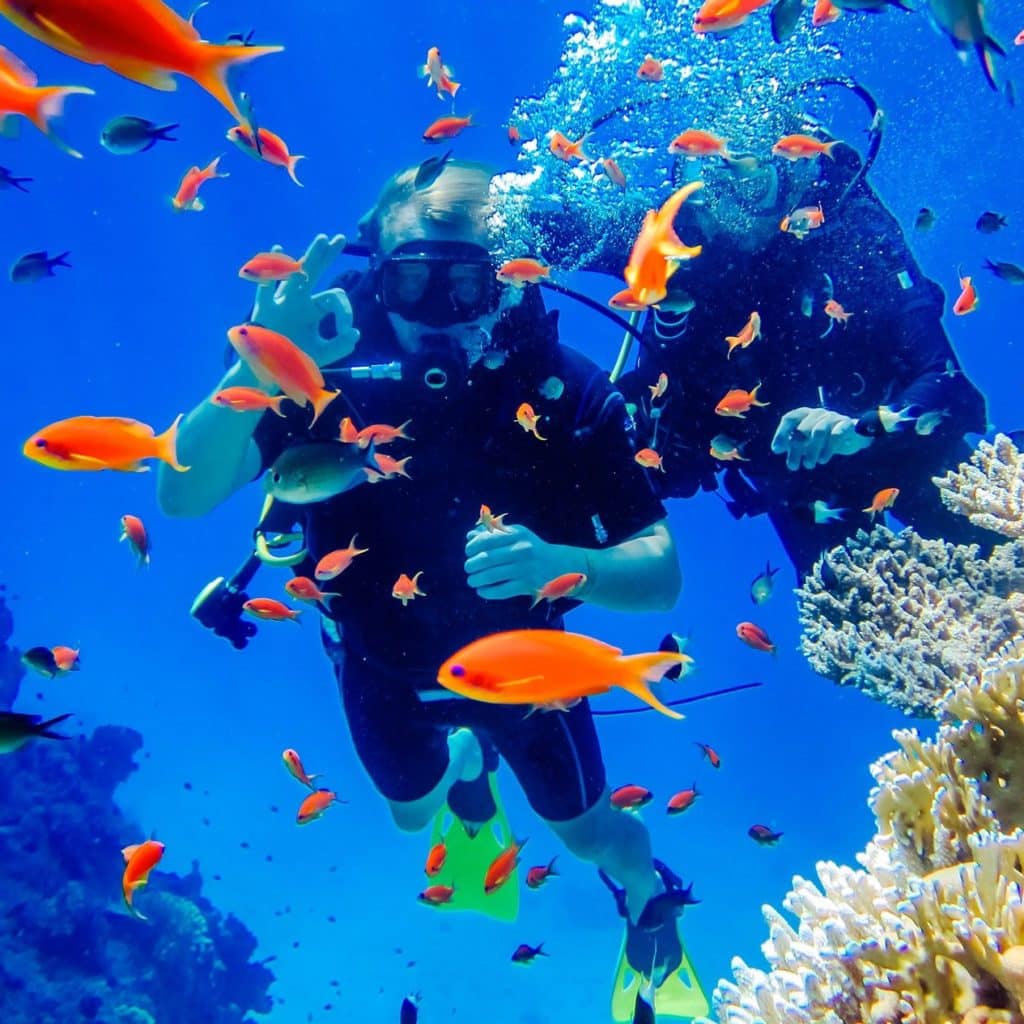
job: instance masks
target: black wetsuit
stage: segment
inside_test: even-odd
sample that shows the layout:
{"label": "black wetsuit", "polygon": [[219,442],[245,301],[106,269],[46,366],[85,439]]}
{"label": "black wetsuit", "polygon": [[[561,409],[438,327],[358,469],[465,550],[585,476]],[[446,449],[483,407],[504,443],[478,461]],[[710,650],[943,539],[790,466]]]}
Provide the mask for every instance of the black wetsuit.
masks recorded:
{"label": "black wetsuit", "polygon": [[[836,216],[829,216],[836,190],[812,193],[804,201],[823,199],[825,223],[802,240],[780,230],[758,251],[747,255],[712,239],[701,256],[679,270],[672,283],[683,287],[697,300],[678,339],[660,341],[649,316],[638,368],[619,382],[629,400],[650,409],[648,386],[665,370],[671,380],[658,425],[639,411],[639,436],[663,454],[665,473],[653,475],[663,497],[684,497],[717,487],[719,473],[736,516],[768,514],[797,569],[807,571],[819,554],[871,522],[864,510],[881,488],[899,487],[894,514],[926,535],[960,541],[985,539],[965,520],[946,511],[930,478],[954,467],[970,454],[963,435],[986,430],[985,399],[964,376],[940,321],[945,301],[942,289],[922,275],[897,223],[863,179]],[[772,453],[770,444],[783,414],[799,407],[822,407],[856,418],[858,431],[875,436],[871,446],[852,456],[838,456],[812,470],[787,470],[785,456]],[[916,434],[912,421],[887,434],[877,416],[880,405],[913,413],[944,412],[932,434]],[[730,388],[751,389],[761,382],[758,398],[770,406],[751,409],[743,419],[718,416],[714,408]],[[761,315],[762,338],[727,358],[726,335],[737,335],[754,309]],[[746,461],[719,462],[710,455],[710,441],[720,434],[739,444]],[[828,277],[833,297],[852,316],[823,336],[830,322],[823,310],[829,290]],[[847,510],[844,521],[816,524],[811,507],[816,500]],[[836,168],[822,167],[845,182],[857,164],[851,149],[838,147]]]}
{"label": "black wetsuit", "polygon": [[[403,380],[353,380],[327,370],[327,384],[344,390],[310,430],[310,411],[286,402],[287,418],[265,415],[256,432],[264,469],[289,445],[309,439],[338,439],[340,419],[350,415],[357,425],[410,423],[411,442],[399,440],[381,451],[394,457],[413,456],[407,467],[410,477],[363,485],[328,502],[295,508],[311,558],[294,570],[310,577],[316,560],[358,537],[358,546],[370,549],[323,589],[342,593],[330,603],[330,616],[339,625],[340,640],[325,640],[338,669],[340,688],[356,751],[377,788],[391,801],[415,801],[434,789],[447,765],[446,731],[455,725],[469,726],[508,761],[536,813],[551,821],[571,820],[593,805],[605,788],[604,765],[586,701],[565,713],[528,713],[523,707],[490,705],[453,697],[421,701],[418,691],[444,695],[435,679],[440,664],[463,645],[492,632],[525,627],[562,628],[562,616],[573,602],[542,603],[530,611],[530,598],[484,601],[468,586],[464,569],[466,540],[484,504],[548,542],[598,548],[617,544],[666,515],[643,470],[635,464],[624,402],[602,371],[576,352],[557,344],[556,315],[545,316],[536,296],[498,326],[515,350],[506,365],[495,371],[479,366],[444,390],[430,390],[422,381],[430,359],[411,359],[398,348],[387,320],[358,287],[351,292],[362,337],[354,354],[340,366],[403,360]],[[424,593],[404,607],[391,593],[398,576],[417,574]],[[516,409],[527,400],[540,415],[541,442],[517,425]],[[544,397],[539,386],[553,376],[565,387],[558,399]],[[489,815],[452,804],[458,814],[480,822]]]}

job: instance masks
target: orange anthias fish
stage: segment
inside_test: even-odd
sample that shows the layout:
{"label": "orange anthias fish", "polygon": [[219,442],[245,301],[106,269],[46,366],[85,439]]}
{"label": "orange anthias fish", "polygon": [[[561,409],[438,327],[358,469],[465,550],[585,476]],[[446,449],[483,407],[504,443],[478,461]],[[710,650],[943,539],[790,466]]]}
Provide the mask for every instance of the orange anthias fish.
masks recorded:
{"label": "orange anthias fish", "polygon": [[484,892],[489,895],[497,891],[510,879],[518,864],[520,852],[528,840],[525,839],[521,841],[515,840],[509,847],[496,857],[487,870],[484,880]]}
{"label": "orange anthias fish", "polygon": [[677,815],[682,813],[692,806],[696,799],[700,795],[695,782],[690,788],[679,792],[675,794],[668,800],[666,810],[669,815]]}
{"label": "orange anthias fish", "polygon": [[321,602],[325,604],[330,599],[340,595],[334,593],[321,591],[313,580],[305,576],[297,576],[285,583],[285,591],[294,599],[309,603]]}
{"label": "orange anthias fish", "polygon": [[637,811],[653,801],[653,793],[645,787],[635,784],[625,784],[612,791],[610,795],[610,801],[613,807],[619,810]]}
{"label": "orange anthias fish", "polygon": [[419,571],[411,578],[406,574],[401,574],[394,584],[392,591],[392,597],[401,601],[404,607],[408,606],[408,602],[420,596],[428,596],[418,587],[418,581],[423,571]]}
{"label": "orange anthias fish", "polygon": [[118,541],[128,541],[130,547],[137,558],[139,567],[148,566],[150,562],[150,552],[148,534],[143,521],[135,515],[125,514],[120,519],[122,531]]}
{"label": "orange anthias fish", "polygon": [[384,480],[397,476],[411,479],[406,466],[413,456],[407,456],[401,459],[395,459],[383,453],[374,453],[374,459],[378,465],[379,474]]}
{"label": "orange anthias fish", "polygon": [[841,322],[845,329],[847,320],[854,314],[846,311],[842,305],[834,299],[830,298],[825,302],[824,311],[830,321],[828,327],[822,336],[823,337],[830,333],[836,322]]}
{"label": "orange anthias fish", "polygon": [[792,134],[779,139],[772,148],[773,155],[780,156],[791,161],[813,158],[822,155],[834,160],[832,150],[839,140],[823,142],[805,134]]}
{"label": "orange anthias fish", "polygon": [[359,549],[355,546],[358,535],[354,535],[348,547],[343,549],[338,549],[329,553],[320,559],[316,566],[314,573],[315,579],[321,581],[335,578],[348,568],[356,556],[367,553],[369,549]]}
{"label": "orange anthias fish", "polygon": [[303,800],[297,813],[296,820],[297,824],[302,825],[309,823],[321,817],[332,804],[338,800],[335,793],[327,789],[317,789]]}
{"label": "orange anthias fish", "polygon": [[735,348],[745,349],[761,337],[761,319],[758,311],[753,311],[748,320],[738,335],[725,337],[728,347],[727,358],[731,358],[731,354]]}
{"label": "orange anthias fish", "polygon": [[718,769],[721,767],[721,759],[718,753],[710,746],[703,743],[697,742],[696,744],[703,754],[708,760],[713,768]]}
{"label": "orange anthias fish", "polygon": [[93,90],[84,87],[70,86],[55,86],[37,87],[37,76],[13,54],[0,46],[0,122],[8,115],[20,115],[26,118],[63,150],[74,157],[81,157],[81,153],[71,148],[54,133],[51,122],[61,115],[65,98],[70,95],[94,95]]}
{"label": "orange anthias fish", "polygon": [[608,301],[608,305],[618,310],[633,312],[641,312],[649,308],[650,303],[641,302],[633,293],[631,289],[627,287],[614,294]]}
{"label": "orange anthias fish", "polygon": [[435,844],[428,853],[425,864],[424,870],[426,875],[431,878],[436,877],[442,869],[447,858],[447,849],[443,841]]}
{"label": "orange anthias fish", "polygon": [[872,503],[862,511],[871,515],[873,521],[875,516],[887,509],[892,508],[900,492],[899,488],[889,487],[878,491],[874,497]]}
{"label": "orange anthias fish", "polygon": [[153,427],[129,418],[83,416],[75,417],[52,424],[30,437],[24,444],[23,453],[29,459],[54,469],[84,471],[114,470],[126,472],[144,472],[149,469],[142,462],[150,458],[159,459],[178,471],[185,471],[189,468],[178,463],[175,449],[178,426],[183,416],[179,416],[164,434],[154,435]]}
{"label": "orange anthias fish", "polygon": [[507,533],[512,532],[504,523],[504,519],[508,513],[503,513],[495,516],[488,505],[481,505],[479,517],[475,525],[481,525],[485,527],[489,533],[500,532]]}
{"label": "orange anthias fish", "polygon": [[776,645],[770,641],[769,637],[765,630],[753,623],[744,621],[738,624],[736,628],[737,637],[749,646],[757,650],[774,654],[776,650]]}
{"label": "orange anthias fish", "polygon": [[562,133],[556,130],[549,134],[549,149],[551,153],[560,159],[567,162],[573,159],[589,162],[592,158],[582,149],[589,138],[589,133],[574,142]]}
{"label": "orange anthias fish", "polygon": [[521,143],[521,133],[519,128],[514,125],[510,125],[507,130],[507,136],[510,145],[515,146]]}
{"label": "orange anthias fish", "polygon": [[638,68],[636,76],[639,79],[650,82],[662,82],[664,75],[664,68],[662,63],[650,55],[647,55]]}
{"label": "orange anthias fish", "polygon": [[536,284],[550,277],[550,268],[533,258],[517,258],[505,262],[496,273],[497,280],[517,288],[521,288],[528,284]]}
{"label": "orange anthias fish", "polygon": [[204,183],[213,179],[229,177],[227,173],[218,173],[218,168],[220,157],[218,155],[205,169],[194,165],[182,177],[178,190],[171,200],[172,205],[177,212],[187,211],[200,212],[206,207],[198,193]]}
{"label": "orange anthias fish", "polygon": [[962,276],[958,274],[961,291],[953,306],[953,314],[959,316],[966,315],[975,311],[978,307],[980,301],[972,280],[972,276]]}
{"label": "orange anthias fish", "polygon": [[147,840],[140,844],[127,846],[121,851],[126,863],[122,878],[122,888],[125,905],[133,916],[142,920],[147,919],[133,906],[133,899],[136,891],[147,884],[150,873],[162,858],[165,848],[164,844],[155,840]]}
{"label": "orange anthias fish", "polygon": [[432,47],[428,50],[426,62],[421,71],[426,78],[427,87],[435,86],[438,98],[442,100],[447,93],[453,100],[461,84],[451,78],[451,70],[442,62],[439,47]]}
{"label": "orange anthias fish", "polygon": [[454,138],[467,128],[473,126],[472,115],[461,117],[452,115],[438,118],[427,127],[422,137],[425,142],[438,143]]}
{"label": "orange anthias fish", "polygon": [[443,905],[451,902],[455,892],[455,886],[433,885],[422,891],[417,897],[420,901],[429,905]]}
{"label": "orange anthias fish", "polygon": [[51,652],[57,669],[62,673],[67,673],[73,671],[78,671],[81,669],[79,649],[61,645],[58,645],[51,648]]}
{"label": "orange anthias fish", "polygon": [[531,867],[527,873],[526,883],[528,888],[536,890],[543,886],[551,877],[557,877],[559,873],[554,868],[558,856],[554,856],[546,866],[542,865]]}
{"label": "orange anthias fish", "polygon": [[539,434],[538,426],[540,415],[535,412],[531,404],[523,402],[517,409],[515,420],[525,432],[533,434],[538,440],[543,441],[548,440]]}
{"label": "orange anthias fish", "polygon": [[239,271],[239,278],[256,283],[281,282],[295,275],[308,276],[303,265],[303,260],[297,260],[281,252],[260,252],[244,264]]}
{"label": "orange anthias fish", "polygon": [[243,123],[233,127],[226,133],[226,138],[247,154],[256,159],[286,170],[292,181],[298,186],[303,187],[296,174],[296,167],[298,162],[305,159],[304,155],[290,153],[287,143],[279,136],[265,128],[259,128],[257,134],[259,145],[257,145],[250,126]]}
{"label": "orange anthias fish", "polygon": [[656,401],[660,398],[667,392],[669,381],[668,375],[664,372],[661,372],[658,377],[656,385],[648,386],[651,393],[651,399],[652,403]]}
{"label": "orange anthias fish", "polygon": [[812,15],[812,25],[815,27],[821,27],[835,22],[842,15],[842,10],[834,5],[831,0],[816,0]]}
{"label": "orange anthias fish", "polygon": [[707,0],[695,15],[693,27],[696,34],[726,32],[743,24],[752,13],[768,4],[771,0]]}
{"label": "orange anthias fish", "polygon": [[813,230],[821,227],[825,219],[822,207],[820,203],[815,207],[802,207],[785,216],[780,223],[780,231],[792,234],[799,239],[803,239]]}
{"label": "orange anthias fish", "polygon": [[703,130],[691,128],[678,135],[669,145],[668,152],[674,155],[684,155],[694,158],[715,155],[726,157],[729,155],[725,145],[728,141]]}
{"label": "orange anthias fish", "polygon": [[663,704],[651,693],[648,684],[659,680],[669,668],[692,661],[689,657],[678,652],[655,652],[624,656],[620,649],[586,636],[554,630],[525,629],[492,634],[467,645],[445,661],[438,672],[438,681],[445,688],[466,697],[488,703],[526,705],[542,708],[554,705],[568,706],[569,702],[606,692],[617,685],[669,717],[681,720],[684,716]]}
{"label": "orange anthias fish", "polygon": [[203,41],[195,27],[159,0],[0,0],[0,13],[19,28],[49,46],[86,63],[102,65],[128,79],[166,92],[177,88],[172,73],[187,76],[212,95],[238,120],[242,116],[227,84],[227,73],[232,66],[283,50],[282,46],[251,46],[243,43],[218,45]]}
{"label": "orange anthias fish", "polygon": [[762,385],[758,383],[750,392],[739,389],[732,389],[724,396],[715,408],[716,415],[745,418],[745,414],[753,407],[767,407],[770,403],[758,401],[757,396],[759,390]]}
{"label": "orange anthias fish", "polygon": [[537,591],[530,607],[533,608],[542,601],[552,602],[559,599],[570,597],[586,584],[588,578],[585,574],[577,572],[571,572],[562,574],[546,583]]}
{"label": "orange anthias fish", "polygon": [[305,770],[300,756],[296,750],[289,748],[282,752],[282,761],[286,769],[292,777],[315,792],[314,780],[320,776],[316,774],[309,775]]}
{"label": "orange anthias fish", "polygon": [[599,161],[600,167],[611,182],[621,189],[627,189],[627,180],[625,175],[616,161],[611,158],[603,158]]}
{"label": "orange anthias fish", "polygon": [[[413,441],[414,439],[405,432],[411,422],[411,418],[397,427],[384,424],[372,424],[358,431],[353,439],[360,449],[367,449],[372,442],[377,449],[398,439]],[[350,443],[351,434],[346,435],[343,422],[341,441]]]}
{"label": "orange anthias fish", "polygon": [[239,412],[272,410],[278,416],[284,416],[280,406],[287,397],[284,395],[272,396],[257,388],[245,386],[232,386],[216,392],[210,399],[212,404]]}
{"label": "orange anthias fish", "polygon": [[1014,39],[1014,44],[1017,46],[1024,46],[1024,30],[1021,30]]}
{"label": "orange anthias fish", "polygon": [[643,448],[636,452],[634,456],[634,461],[638,464],[645,468],[665,472],[663,464],[663,457],[655,450],[651,448]]}
{"label": "orange anthias fish", "polygon": [[298,622],[302,612],[302,609],[292,609],[278,600],[271,598],[253,598],[244,602],[243,609],[254,617],[267,621],[284,621],[288,620]]}
{"label": "orange anthias fish", "polygon": [[237,325],[227,332],[229,340],[242,359],[250,368],[261,383],[276,386],[301,407],[311,403],[314,410],[313,424],[340,392],[325,390],[323,374],[314,361],[288,338],[281,334],[255,324]]}

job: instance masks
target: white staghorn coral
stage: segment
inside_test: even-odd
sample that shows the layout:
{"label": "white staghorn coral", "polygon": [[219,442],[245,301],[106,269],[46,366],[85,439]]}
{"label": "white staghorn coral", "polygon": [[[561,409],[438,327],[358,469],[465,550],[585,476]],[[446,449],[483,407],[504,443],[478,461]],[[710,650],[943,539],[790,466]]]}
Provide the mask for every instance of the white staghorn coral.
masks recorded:
{"label": "white staghorn coral", "polygon": [[967,517],[972,524],[1013,539],[1024,538],[1024,457],[1007,435],[997,434],[992,443],[982,441],[968,462],[943,476],[932,479],[940,491],[943,502],[953,511]]}

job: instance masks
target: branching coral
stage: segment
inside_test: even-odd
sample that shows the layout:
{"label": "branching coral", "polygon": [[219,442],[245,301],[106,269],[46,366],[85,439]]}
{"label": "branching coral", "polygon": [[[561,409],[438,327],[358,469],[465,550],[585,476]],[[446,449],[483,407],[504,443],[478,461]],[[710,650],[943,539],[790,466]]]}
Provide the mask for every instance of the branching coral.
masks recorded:
{"label": "branching coral", "polygon": [[797,877],[783,907],[798,919],[795,929],[781,913],[765,907],[771,937],[762,947],[770,968],[766,973],[733,960],[734,982],[720,982],[713,1002],[721,1024],[1017,1024],[1024,1020],[1024,815],[1024,645],[1003,651],[970,682],[959,681],[943,702],[937,739],[923,743],[912,730],[895,733],[900,748],[872,767],[878,784],[871,798],[879,832],[859,859],[862,870],[819,863],[817,885]]}
{"label": "branching coral", "polygon": [[943,502],[953,511],[966,516],[973,524],[1011,538],[1024,538],[1024,457],[1007,435],[997,434],[993,443],[981,442],[969,462],[933,481],[940,489]]}
{"label": "branching coral", "polygon": [[959,678],[975,674],[983,660],[1024,629],[1024,540],[999,545],[987,559],[980,558],[976,546],[960,546],[923,538],[910,529],[897,534],[879,526],[869,534],[861,530],[850,542],[825,554],[797,592],[803,628],[802,648],[815,671],[841,684],[856,686],[912,715],[931,716],[940,697]]}

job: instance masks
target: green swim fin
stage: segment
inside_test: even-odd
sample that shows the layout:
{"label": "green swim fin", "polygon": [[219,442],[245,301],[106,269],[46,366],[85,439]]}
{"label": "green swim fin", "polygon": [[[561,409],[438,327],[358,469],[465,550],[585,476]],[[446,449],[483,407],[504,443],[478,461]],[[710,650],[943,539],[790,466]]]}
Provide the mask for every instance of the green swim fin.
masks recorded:
{"label": "green swim fin", "polygon": [[[681,963],[654,992],[654,1009],[657,1019],[664,1017],[691,1018],[707,1016],[710,1005],[684,948]],[[637,993],[645,981],[644,977],[629,964],[626,955],[626,944],[624,939],[615,979],[612,1000],[612,1016],[616,1024],[629,1024],[633,1019]]]}
{"label": "green swim fin", "polygon": [[435,818],[431,834],[431,846],[443,841],[447,852],[444,866],[430,884],[454,885],[455,891],[451,902],[438,905],[436,909],[452,911],[470,910],[504,921],[515,921],[518,915],[519,903],[519,868],[515,870],[507,882],[495,892],[489,895],[484,892],[484,880],[487,870],[498,855],[509,847],[515,840],[501,802],[495,773],[489,773],[490,790],[497,810],[493,818],[472,838],[460,820],[445,804]]}

